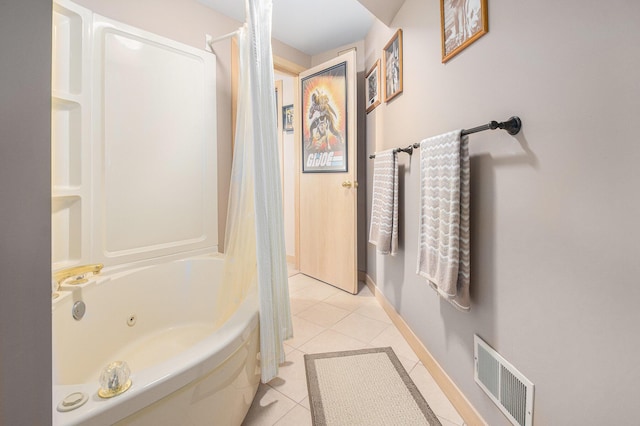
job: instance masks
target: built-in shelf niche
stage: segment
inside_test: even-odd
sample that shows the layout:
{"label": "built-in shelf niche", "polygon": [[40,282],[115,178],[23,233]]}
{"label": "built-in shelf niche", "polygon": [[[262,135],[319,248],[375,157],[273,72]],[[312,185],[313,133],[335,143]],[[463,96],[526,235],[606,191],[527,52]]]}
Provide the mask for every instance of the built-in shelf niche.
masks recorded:
{"label": "built-in shelf niche", "polygon": [[78,196],[64,196],[62,197],[53,197],[52,202],[52,259],[53,265],[62,267],[80,261],[82,254],[82,239],[81,226],[82,209],[81,198]]}
{"label": "built-in shelf niche", "polygon": [[91,182],[89,178],[90,156],[90,120],[88,47],[90,42],[90,28],[91,12],[67,0],[57,0],[53,6],[52,33],[52,112],[51,120],[52,194],[52,265],[54,270],[83,263],[88,259]]}
{"label": "built-in shelf niche", "polygon": [[58,4],[54,4],[53,11],[53,23],[52,46],[57,64],[52,71],[52,89],[56,92],[75,94],[79,94],[82,89],[82,55],[80,54],[82,50],[83,20],[80,14]]}
{"label": "built-in shelf niche", "polygon": [[59,189],[64,189],[79,188],[82,182],[82,165],[81,128],[81,106],[78,102],[69,101],[54,97],[52,104],[52,139],[54,142],[52,145],[52,183],[54,190]]}

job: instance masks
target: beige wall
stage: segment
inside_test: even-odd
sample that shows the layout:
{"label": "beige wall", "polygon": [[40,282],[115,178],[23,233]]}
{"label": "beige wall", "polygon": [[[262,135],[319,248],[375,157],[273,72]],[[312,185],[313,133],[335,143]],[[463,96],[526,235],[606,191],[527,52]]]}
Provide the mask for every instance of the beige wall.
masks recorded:
{"label": "beige wall", "polygon": [[311,67],[311,63],[312,57],[289,46],[275,39],[272,39],[272,47],[273,55],[282,58],[291,63],[301,67],[304,69]]}
{"label": "beige wall", "polygon": [[640,377],[638,324],[640,229],[640,146],[635,137],[637,117],[640,113],[639,3],[631,0],[598,1],[489,1],[489,33],[444,65],[441,61],[439,1],[406,0],[389,29],[378,23],[365,40],[367,70],[380,55],[382,48],[398,27],[404,30],[404,93],[366,116],[368,152],[409,144],[457,128],[471,127],[519,114],[524,123],[522,133],[514,138],[498,130],[471,135],[472,308],[470,313],[461,313],[442,301],[416,273],[419,184],[419,155],[400,154],[400,254],[396,257],[380,256],[368,245],[367,272],[483,417],[493,426],[509,424],[473,381],[473,333],[479,334],[536,385],[534,422],[538,425],[636,424],[635,407],[640,396],[636,381]]}
{"label": "beige wall", "polygon": [[355,43],[344,45],[328,51],[315,55],[311,59],[311,66],[316,66],[320,64],[336,57],[342,52],[352,49],[356,49],[356,71],[359,72],[364,71],[365,62],[365,45],[364,40]]}

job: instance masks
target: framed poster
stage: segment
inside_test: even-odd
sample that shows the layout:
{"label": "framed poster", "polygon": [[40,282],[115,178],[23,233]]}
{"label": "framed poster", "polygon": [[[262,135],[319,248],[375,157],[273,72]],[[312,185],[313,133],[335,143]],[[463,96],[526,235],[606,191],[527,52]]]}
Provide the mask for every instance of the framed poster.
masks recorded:
{"label": "framed poster", "polygon": [[391,39],[383,49],[383,67],[385,74],[385,102],[387,102],[399,94],[403,91],[403,58],[402,35],[402,30],[399,28]]}
{"label": "framed poster", "polygon": [[444,63],[460,52],[488,32],[488,23],[487,0],[440,0],[441,4],[441,28],[442,50],[442,62]]}
{"label": "framed poster", "polygon": [[315,172],[347,172],[347,114],[346,77],[347,65],[345,61],[302,79],[301,83],[302,105],[301,115],[302,121],[302,173]]}
{"label": "framed poster", "polygon": [[380,72],[380,60],[378,59],[369,71],[365,78],[366,80],[366,112],[368,113],[377,107],[380,103],[380,80],[379,76]]}
{"label": "framed poster", "polygon": [[288,132],[294,131],[293,130],[293,117],[294,113],[293,108],[293,104],[289,105],[287,105],[283,107],[283,129]]}

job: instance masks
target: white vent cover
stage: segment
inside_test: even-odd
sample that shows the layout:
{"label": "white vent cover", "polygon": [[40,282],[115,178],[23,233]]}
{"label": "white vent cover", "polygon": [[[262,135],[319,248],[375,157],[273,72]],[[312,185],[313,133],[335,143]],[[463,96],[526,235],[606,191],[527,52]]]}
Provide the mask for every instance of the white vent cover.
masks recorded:
{"label": "white vent cover", "polygon": [[534,385],[499,354],[478,336],[474,334],[474,350],[475,368],[474,377],[476,382],[488,395],[514,425],[527,426],[532,426]]}

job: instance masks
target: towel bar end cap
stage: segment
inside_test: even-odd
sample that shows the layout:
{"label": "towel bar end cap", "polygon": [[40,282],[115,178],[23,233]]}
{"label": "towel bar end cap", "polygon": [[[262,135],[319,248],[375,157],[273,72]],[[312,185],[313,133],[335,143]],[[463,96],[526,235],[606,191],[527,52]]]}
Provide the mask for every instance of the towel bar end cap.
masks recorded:
{"label": "towel bar end cap", "polygon": [[517,116],[512,116],[509,120],[503,123],[504,125],[504,129],[511,135],[515,135],[519,133],[521,129],[522,124],[521,119]]}

